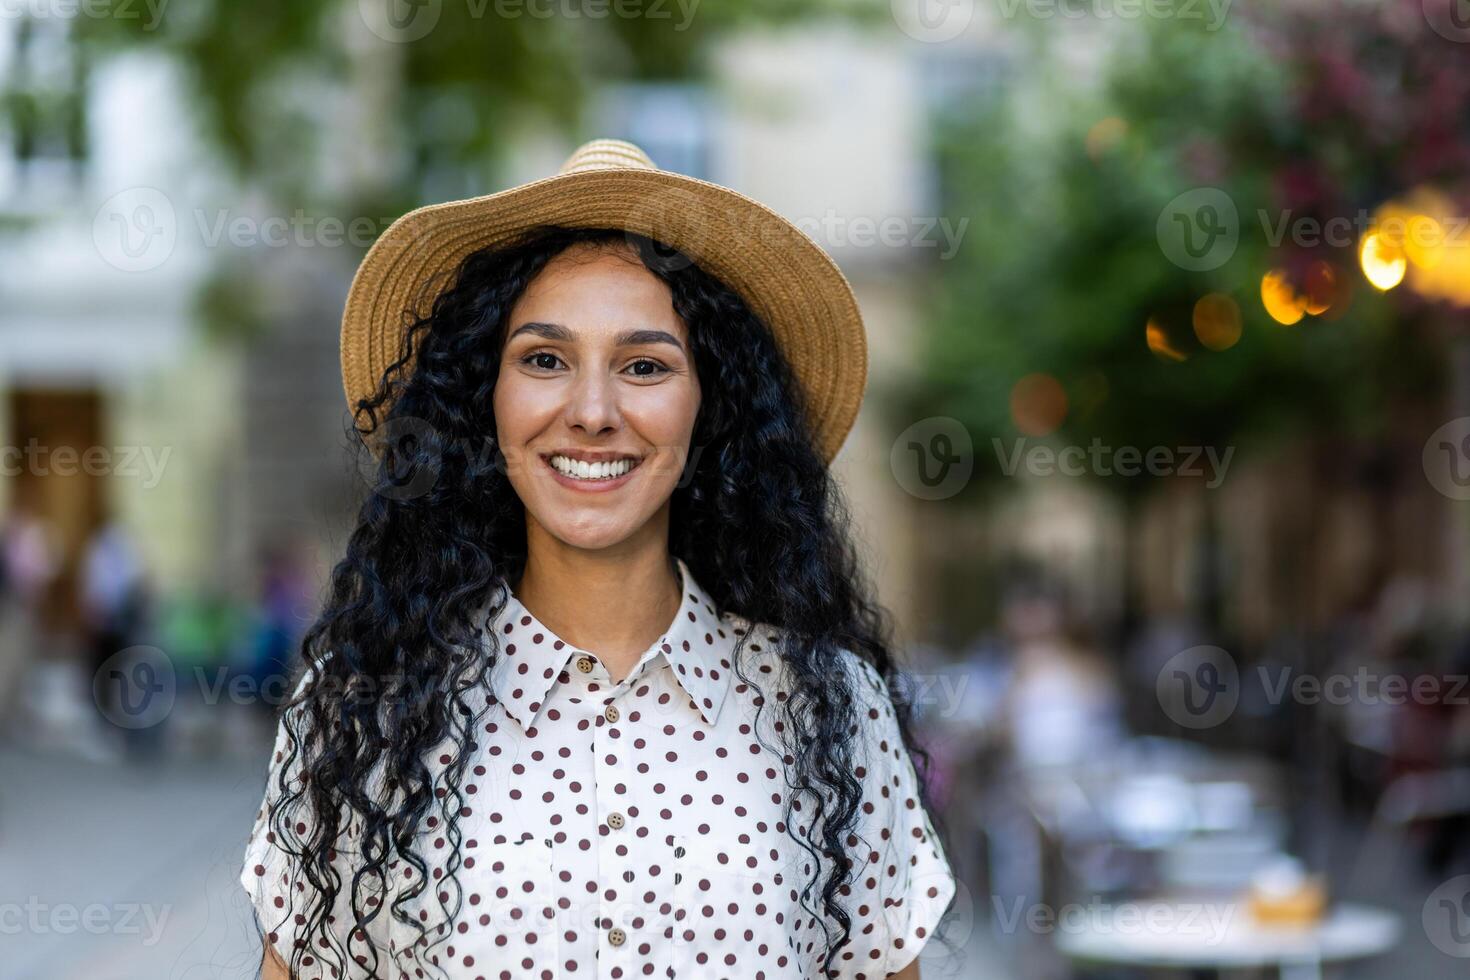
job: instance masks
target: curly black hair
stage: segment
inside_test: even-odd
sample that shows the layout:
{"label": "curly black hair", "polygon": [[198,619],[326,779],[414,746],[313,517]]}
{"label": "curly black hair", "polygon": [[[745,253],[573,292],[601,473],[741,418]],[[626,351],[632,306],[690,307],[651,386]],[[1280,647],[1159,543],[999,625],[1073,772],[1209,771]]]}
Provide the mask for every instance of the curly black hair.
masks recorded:
{"label": "curly black hair", "polygon": [[[778,707],[791,786],[786,812],[803,793],[813,801],[815,833],[797,840],[818,859],[800,897],[803,907],[838,926],[835,939],[826,928],[825,970],[850,937],[852,919],[840,900],[854,871],[850,838],[862,796],[852,757],[858,723],[852,677],[840,667],[844,649],[872,665],[887,683],[906,745],[921,764],[928,760],[910,736],[910,712],[890,650],[888,616],[871,598],[849,537],[847,508],[812,438],[800,389],[770,330],[739,296],[683,254],[650,238],[618,230],[540,226],[507,244],[470,253],[433,299],[427,316],[411,316],[396,360],[385,371],[376,392],[356,405],[353,425],[374,485],[362,504],[343,559],[335,566],[323,610],[301,644],[306,673],[285,709],[286,747],[268,816],[272,842],[296,861],[309,893],[290,964],[293,974],[317,958],[344,966],[343,955],[377,972],[378,951],[365,930],[382,913],[424,930],[406,910],[428,879],[416,838],[424,825],[457,845],[465,770],[474,754],[477,719],[465,694],[487,680],[499,645],[476,613],[497,615],[526,561],[525,511],[495,455],[493,397],[510,309],[550,259],[575,244],[633,251],[671,289],[674,309],[686,325],[703,394],[689,461],[671,500],[670,553],[683,559],[720,609],[781,630],[792,693]],[[329,932],[332,909],[346,887],[353,919],[345,948]],[[390,868],[412,866],[417,890],[390,892]],[[335,857],[348,841],[358,859],[347,882]],[[454,854],[437,888],[445,890],[459,864]],[[427,968],[433,957],[417,956],[412,967]]]}

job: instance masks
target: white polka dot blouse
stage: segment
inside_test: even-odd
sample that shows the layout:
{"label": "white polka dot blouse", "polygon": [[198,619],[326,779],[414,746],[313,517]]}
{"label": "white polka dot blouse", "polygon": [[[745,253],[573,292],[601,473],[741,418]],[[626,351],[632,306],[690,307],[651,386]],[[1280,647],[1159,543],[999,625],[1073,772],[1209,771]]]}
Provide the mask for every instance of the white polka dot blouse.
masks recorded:
{"label": "white polka dot blouse", "polygon": [[[460,790],[458,870],[448,877],[443,866],[454,847],[441,817],[425,817],[417,847],[426,867],[390,860],[388,889],[419,892],[405,907],[423,931],[386,913],[394,897],[372,892],[365,901],[385,907],[349,946],[353,847],[336,848],[343,884],[325,933],[302,937],[311,886],[267,825],[288,750],[282,721],[266,794],[247,847],[241,878],[265,935],[287,963],[298,940],[308,946],[300,976],[546,980],[711,980],[806,980],[822,976],[823,926],[835,940],[841,931],[823,910],[818,888],[801,900],[815,860],[800,838],[813,805],[793,811],[794,831],[786,827],[788,795],[777,706],[787,698],[775,629],[719,612],[680,559],[683,599],[672,625],[617,684],[595,654],[558,640],[512,594],[495,623],[501,652],[479,697],[486,708]],[[850,941],[833,959],[833,976],[855,980],[887,977],[912,963],[955,894],[955,879],[919,795],[915,768],[901,740],[886,687],[874,667],[847,653],[859,699],[855,774],[864,789],[857,827],[847,843],[859,867],[841,902],[851,917]],[[748,631],[740,677],[731,669],[735,643]],[[375,974],[361,964],[365,942],[380,951]],[[428,887],[411,888],[426,873]]]}

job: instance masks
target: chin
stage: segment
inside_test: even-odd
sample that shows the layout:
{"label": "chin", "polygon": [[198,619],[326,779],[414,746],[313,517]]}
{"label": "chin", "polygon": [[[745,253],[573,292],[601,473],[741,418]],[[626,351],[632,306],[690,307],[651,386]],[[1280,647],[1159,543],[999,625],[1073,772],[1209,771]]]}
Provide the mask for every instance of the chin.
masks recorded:
{"label": "chin", "polygon": [[608,522],[604,519],[580,523],[574,520],[561,519],[542,522],[543,526],[553,537],[570,547],[587,551],[598,551],[618,545],[632,537],[638,527],[628,522]]}

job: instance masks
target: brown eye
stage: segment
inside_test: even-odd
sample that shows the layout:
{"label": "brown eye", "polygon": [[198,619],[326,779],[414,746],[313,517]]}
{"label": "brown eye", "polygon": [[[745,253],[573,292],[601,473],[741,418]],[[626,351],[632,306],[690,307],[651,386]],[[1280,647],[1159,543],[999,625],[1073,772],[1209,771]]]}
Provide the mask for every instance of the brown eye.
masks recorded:
{"label": "brown eye", "polygon": [[662,373],[666,373],[668,369],[658,362],[647,359],[640,359],[629,366],[629,370],[636,376],[643,377],[654,377]]}
{"label": "brown eye", "polygon": [[521,363],[545,370],[554,370],[560,360],[557,356],[548,352],[536,352],[522,358]]}

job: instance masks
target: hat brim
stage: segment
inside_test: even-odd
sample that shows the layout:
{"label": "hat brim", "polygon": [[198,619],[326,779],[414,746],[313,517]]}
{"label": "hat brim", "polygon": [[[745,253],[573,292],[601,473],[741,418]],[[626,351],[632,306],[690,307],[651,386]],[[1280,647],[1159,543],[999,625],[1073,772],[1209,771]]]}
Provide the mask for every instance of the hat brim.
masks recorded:
{"label": "hat brim", "polygon": [[795,225],[765,205],[720,185],[668,171],[609,168],[554,175],[494,194],[415,209],[394,222],[368,250],[350,286],[341,327],[342,375],[349,411],[376,392],[384,371],[399,356],[403,335],[414,319],[426,314],[436,294],[449,285],[462,260],[473,251],[507,243],[537,224],[618,228],[648,236],[676,248],[736,292],[771,329],[804,394],[813,440],[829,463],[852,427],[866,386],[867,346],[861,314],[848,280],[825,251]]}

